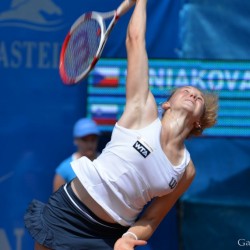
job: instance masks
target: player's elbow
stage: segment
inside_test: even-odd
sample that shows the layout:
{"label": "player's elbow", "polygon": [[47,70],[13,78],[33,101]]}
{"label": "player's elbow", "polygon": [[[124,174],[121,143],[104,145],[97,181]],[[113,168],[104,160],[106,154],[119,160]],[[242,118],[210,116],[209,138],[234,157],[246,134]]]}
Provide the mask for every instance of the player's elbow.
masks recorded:
{"label": "player's elbow", "polygon": [[126,40],[126,45],[127,49],[133,48],[137,48],[137,49],[141,47],[145,46],[145,39],[143,35],[139,32],[138,32],[137,28],[130,28],[127,33]]}

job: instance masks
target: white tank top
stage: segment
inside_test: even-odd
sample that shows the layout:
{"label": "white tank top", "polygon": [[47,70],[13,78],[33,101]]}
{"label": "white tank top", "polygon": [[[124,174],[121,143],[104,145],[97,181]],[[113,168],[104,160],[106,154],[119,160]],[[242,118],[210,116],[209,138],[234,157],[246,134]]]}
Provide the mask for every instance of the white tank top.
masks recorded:
{"label": "white tank top", "polygon": [[122,225],[129,226],[134,223],[137,217],[144,207],[152,198],[162,196],[167,194],[173,190],[182,176],[186,167],[190,160],[189,152],[185,149],[183,159],[180,165],[174,167],[162,150],[160,143],[161,122],[158,118],[153,123],[142,129],[136,130],[127,129],[116,124],[113,131],[111,139],[99,157],[92,162],[88,158],[84,157],[76,160],[71,163],[73,169],[80,181],[96,202],[100,204],[113,219]]}

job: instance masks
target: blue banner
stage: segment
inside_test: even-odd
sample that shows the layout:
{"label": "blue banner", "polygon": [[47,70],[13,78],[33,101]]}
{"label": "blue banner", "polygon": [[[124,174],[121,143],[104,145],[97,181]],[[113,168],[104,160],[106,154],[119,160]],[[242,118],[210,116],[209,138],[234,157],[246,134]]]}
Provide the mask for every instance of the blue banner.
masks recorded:
{"label": "blue banner", "polygon": [[[95,111],[100,107],[92,106],[89,110],[89,100],[87,94],[87,83],[92,82],[112,88],[124,83],[125,66],[123,65],[122,73],[107,79],[107,75],[99,81],[92,81],[94,77],[100,77],[96,73],[78,85],[71,87],[63,85],[58,72],[60,51],[62,43],[71,25],[82,13],[89,11],[99,11],[103,12],[115,9],[121,1],[113,0],[102,1],[98,0],[81,1],[53,0],[9,0],[0,2],[0,81],[0,158],[1,162],[0,173],[0,249],[9,250],[28,250],[33,249],[33,241],[24,227],[23,216],[29,202],[35,198],[45,202],[48,198],[52,191],[52,184],[55,168],[61,161],[74,151],[74,146],[72,140],[72,128],[75,121],[89,112]],[[167,63],[160,61],[156,65],[152,64],[150,80],[152,87],[168,88],[170,83],[210,84],[219,90],[223,87],[225,98],[239,99],[240,107],[232,112],[231,103],[223,97],[224,113],[227,117],[237,117],[237,121],[231,126],[232,119],[224,120],[232,129],[240,123],[242,130],[237,130],[238,136],[249,124],[249,115],[245,112],[246,119],[237,115],[244,109],[249,112],[249,71],[244,67],[249,65],[238,62],[211,64],[201,64],[205,69],[193,67],[193,63],[181,61]],[[150,58],[163,59],[170,58],[175,59],[180,56],[187,58],[194,57],[210,58],[210,51],[219,52],[203,42],[208,40],[197,39],[197,34],[191,37],[187,34],[194,34],[188,28],[197,27],[191,25],[187,18],[193,9],[187,5],[182,14],[182,1],[149,1],[148,9],[147,46]],[[103,52],[103,58],[111,58],[122,59],[126,58],[125,42],[126,30],[131,11],[121,18],[112,32]],[[177,249],[177,231],[174,211],[164,221],[146,248],[159,250],[168,248],[172,250]],[[245,32],[237,33],[234,39],[243,41],[236,47],[241,49],[241,54],[231,53],[232,57],[236,55],[249,55],[246,41]],[[112,124],[116,118],[117,107],[101,106],[107,115],[105,122]],[[242,19],[237,14],[237,30],[248,30],[246,23],[247,15]],[[246,146],[228,148],[228,155],[237,154],[238,151],[231,154],[230,150],[246,150]],[[220,47],[223,56],[229,51],[235,51],[231,45],[228,51],[226,47]],[[111,92],[106,92],[105,100],[112,101]],[[248,156],[243,155],[244,164],[237,164],[245,167],[245,162],[249,161]],[[222,39],[218,31],[211,41],[215,38]],[[211,19],[206,15],[201,15],[206,20]],[[198,48],[202,48],[202,52],[197,54]],[[214,162],[218,162],[212,151]],[[199,156],[199,149],[193,153]],[[223,40],[223,46],[227,44],[227,40]],[[103,62],[99,62],[96,66],[101,66]],[[190,50],[190,43],[195,50]],[[197,22],[197,26],[203,23]]]}
{"label": "blue banner", "polygon": [[[115,9],[121,1],[111,0],[104,1],[96,0],[83,1],[77,0],[72,1],[62,0],[9,0],[0,2],[0,27],[1,31],[0,42],[0,107],[0,157],[1,161],[0,174],[0,249],[9,250],[26,250],[33,249],[33,241],[28,233],[24,228],[23,216],[29,202],[34,198],[44,201],[47,200],[52,191],[52,182],[55,168],[63,159],[73,152],[74,148],[72,140],[72,128],[75,121],[86,114],[86,86],[85,82],[73,87],[68,87],[63,85],[59,76],[58,69],[61,45],[71,25],[83,13],[89,11],[110,11]],[[155,36],[149,35],[150,41],[149,46],[152,51],[152,56],[158,57],[164,55],[176,56],[174,50],[178,35],[172,35],[172,31],[166,27],[178,22],[178,0],[175,5],[169,1],[155,4],[150,0],[149,8],[151,15],[157,17],[150,20],[149,29],[150,33],[155,27],[159,27],[163,19],[166,25],[158,31],[162,34],[157,40],[158,46],[154,46]],[[103,57],[126,57],[125,44],[126,30],[131,11],[121,18],[112,32],[103,53]]]}
{"label": "blue banner", "polygon": [[[149,80],[150,86],[158,104],[163,103],[168,97],[174,88],[187,85],[197,87],[205,91],[207,90],[213,92],[219,96],[219,102],[218,123],[213,127],[204,131],[204,136],[223,137],[221,136],[232,137],[250,137],[250,69],[250,63],[243,61],[221,61],[189,60],[155,60],[149,60]],[[87,114],[95,120],[104,131],[111,131],[113,126],[119,118],[124,110],[125,100],[126,69],[127,63],[125,59],[103,59],[95,68],[88,79]]]}
{"label": "blue banner", "polygon": [[179,28],[180,45],[179,54],[180,58],[196,59],[231,60],[250,60],[249,38],[250,30],[249,24],[250,20],[249,12],[250,6],[250,2],[246,0],[241,1],[235,0],[219,0],[221,1],[213,0],[184,0],[185,3],[180,11],[180,30]]}

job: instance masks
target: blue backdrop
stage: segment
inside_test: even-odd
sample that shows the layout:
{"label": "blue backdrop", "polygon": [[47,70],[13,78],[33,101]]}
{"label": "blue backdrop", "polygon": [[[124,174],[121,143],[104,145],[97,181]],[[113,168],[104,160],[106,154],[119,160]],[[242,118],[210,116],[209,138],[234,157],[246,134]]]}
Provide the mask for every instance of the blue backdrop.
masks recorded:
{"label": "blue backdrop", "polygon": [[[66,0],[1,0],[0,5],[0,126],[0,200],[0,250],[33,250],[33,241],[25,230],[23,223],[23,214],[29,202],[34,198],[46,201],[52,190],[52,181],[55,167],[74,150],[72,140],[72,126],[78,118],[85,115],[86,109],[86,83],[71,87],[62,85],[58,72],[58,62],[61,44],[70,26],[77,17],[84,12],[92,10],[101,11],[108,11],[115,8],[120,1],[114,0],[101,1],[97,0],[74,0],[74,4]],[[250,5],[245,1],[237,1],[237,6],[233,0],[229,2],[222,0],[216,1],[216,5],[210,4],[206,1],[183,1],[179,0],[171,1],[162,0],[158,1],[149,0],[147,46],[150,58],[180,58],[245,59],[250,59],[249,46],[245,46],[249,36],[249,15],[245,14]],[[190,141],[190,146],[196,164],[199,168],[198,183],[193,185],[186,199],[208,187],[207,173],[213,176],[216,181],[218,177],[225,177],[218,180],[222,182],[228,177],[249,168],[249,146],[244,138],[237,141],[227,139],[202,138],[197,141]],[[178,232],[176,220],[176,210],[173,209],[154,236],[146,249],[163,250],[169,249],[173,250],[177,249]],[[122,17],[113,31],[102,56],[108,58],[126,58],[125,45],[125,35],[130,13]],[[193,250],[188,243],[191,237],[186,230],[183,234],[186,248]],[[217,154],[212,145],[216,145],[221,150],[221,154]],[[221,16],[222,8],[225,19],[218,22],[217,18]],[[224,20],[231,21],[231,25],[222,25]],[[245,187],[237,183],[236,191]],[[229,39],[221,40],[221,29],[224,37]],[[211,13],[212,6],[216,6],[216,11]],[[201,31],[211,36],[201,35]],[[239,157],[231,159],[232,154]],[[205,157],[199,157],[202,151]],[[211,150],[206,151],[207,145]],[[232,11],[236,18],[232,18]],[[190,225],[187,220],[186,227]],[[225,158],[228,164],[224,164]],[[235,38],[233,43],[231,37]]]}
{"label": "blue backdrop", "polygon": [[[61,44],[68,30],[75,19],[84,12],[93,10],[98,11],[109,11],[116,8],[120,1],[108,0],[103,5],[97,0],[86,1],[74,0],[74,4],[65,0],[2,0],[0,4],[0,27],[1,31],[0,42],[0,99],[1,109],[0,122],[1,126],[0,133],[0,157],[1,161],[0,174],[0,249],[7,250],[28,250],[33,248],[33,242],[24,228],[23,221],[23,214],[29,202],[34,198],[46,201],[52,190],[52,180],[55,168],[59,162],[73,152],[72,131],[72,126],[77,119],[85,114],[86,108],[86,85],[83,83],[77,86],[69,87],[62,85],[58,72],[58,63]],[[175,56],[175,47],[178,32],[172,35],[178,17],[179,1],[171,4],[168,0],[157,4],[150,3],[150,13],[159,13],[158,17],[150,20],[149,33],[158,26],[161,39],[148,35],[150,49],[153,56],[159,56],[159,48],[164,48],[167,56]],[[125,48],[125,35],[130,13],[122,17],[113,31],[111,36],[103,53],[103,57],[126,57]],[[169,28],[161,32],[160,24],[163,20]],[[153,46],[156,41],[160,46]],[[175,227],[174,223],[171,228]]]}

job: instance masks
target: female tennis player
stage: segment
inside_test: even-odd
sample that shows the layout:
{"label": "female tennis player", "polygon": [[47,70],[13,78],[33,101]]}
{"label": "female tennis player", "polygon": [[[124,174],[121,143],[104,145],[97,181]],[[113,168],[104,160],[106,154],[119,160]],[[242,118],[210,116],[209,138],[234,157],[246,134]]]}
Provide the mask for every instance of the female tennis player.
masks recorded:
{"label": "female tennis player", "polygon": [[[201,135],[203,130],[214,125],[216,121],[217,111],[217,96],[207,93],[203,93],[195,87],[186,86],[176,89],[168,100],[161,105],[164,111],[162,119],[158,119],[158,109],[154,98],[149,88],[148,69],[148,60],[145,47],[146,11],[147,0],[137,0],[135,8],[128,26],[126,44],[128,59],[126,90],[126,106],[124,112],[113,129],[111,140],[97,159],[90,161],[87,157],[83,157],[70,163],[77,176],[70,184],[66,184],[51,196],[47,204],[34,200],[29,207],[25,216],[25,223],[27,228],[36,242],[35,249],[61,249],[122,250],[132,250],[137,246],[144,245],[154,232],[159,224],[181,195],[187,190],[195,176],[195,168],[184,143],[185,139],[193,135]],[[146,204],[149,204],[140,217],[139,215]]]}

